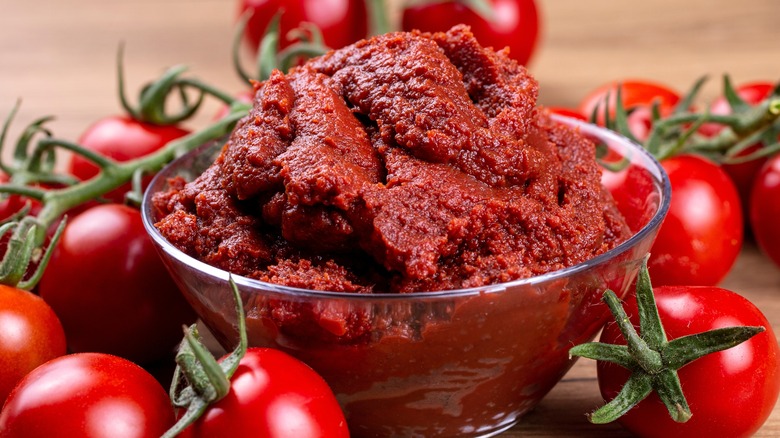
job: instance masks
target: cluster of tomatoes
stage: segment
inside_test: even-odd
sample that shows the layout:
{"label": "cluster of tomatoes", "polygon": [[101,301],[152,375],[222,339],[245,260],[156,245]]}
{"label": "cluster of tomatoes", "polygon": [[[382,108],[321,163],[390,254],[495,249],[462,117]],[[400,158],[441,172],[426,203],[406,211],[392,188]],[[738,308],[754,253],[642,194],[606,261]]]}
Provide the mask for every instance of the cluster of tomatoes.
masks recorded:
{"label": "cluster of tomatoes", "polygon": [[[482,45],[497,48],[509,47],[510,55],[523,65],[528,63],[536,49],[540,32],[540,12],[534,0],[472,0],[456,1],[429,0],[410,2],[394,2],[401,4],[401,31],[419,30],[425,32],[445,31],[458,24],[468,24]],[[382,0],[335,0],[324,2],[301,0],[240,0],[240,10],[253,12],[247,24],[246,39],[251,47],[258,47],[272,18],[282,9],[279,34],[286,37],[303,23],[313,23],[322,33],[324,45],[333,48],[340,48],[364,38],[378,29],[370,29],[371,22],[387,20],[394,14],[390,9],[390,4]],[[282,49],[292,41],[282,37],[279,42]],[[476,5],[480,3],[487,4],[487,9]]]}
{"label": "cluster of tomatoes", "polygon": [[[764,253],[780,268],[780,229],[774,225],[780,206],[780,154],[771,154],[739,162],[739,157],[755,153],[766,145],[757,142],[736,154],[737,162],[720,163],[692,153],[684,153],[662,158],[661,164],[669,176],[672,192],[670,210],[651,251],[649,267],[655,285],[688,285],[711,286],[719,284],[730,271],[741,249],[744,235],[752,236]],[[670,116],[684,97],[669,86],[647,80],[628,80],[606,84],[590,92],[580,103],[577,109],[551,108],[553,112],[588,120],[594,117],[597,123],[604,124],[604,105],[614,110],[617,90],[620,86],[623,107],[628,111],[628,128],[639,142],[647,140],[652,124],[651,106],[656,103],[661,117]],[[733,90],[747,105],[757,105],[772,94],[776,85],[765,81],[742,84]],[[709,115],[725,115],[731,113],[731,108],[725,97],[721,96],[709,106]],[[724,128],[721,124],[705,123],[698,129],[702,137],[714,137]]]}
{"label": "cluster of tomatoes", "polygon": [[[621,424],[640,436],[721,436],[726,437],[749,436],[756,432],[770,415],[780,393],[780,349],[766,317],[750,302],[739,294],[715,286],[730,272],[741,248],[744,234],[752,235],[763,252],[780,268],[780,230],[775,219],[780,213],[780,154],[755,155],[761,149],[771,152],[776,145],[756,143],[739,151],[736,157],[754,154],[755,158],[744,162],[720,163],[692,153],[684,153],[663,157],[660,162],[671,180],[671,206],[651,249],[648,264],[659,314],[670,340],[715,329],[737,326],[763,326],[767,331],[731,349],[707,355],[680,369],[679,378],[694,415],[688,422],[676,424],[655,392],[618,419]],[[590,92],[576,109],[550,108],[559,114],[605,124],[605,107],[614,109],[619,87],[622,105],[627,110],[627,125],[634,138],[640,142],[646,141],[653,125],[652,106],[663,117],[670,116],[685,97],[666,85],[643,80],[608,83]],[[629,370],[601,360],[598,366],[599,383],[604,400],[614,400],[629,377]],[[768,82],[750,82],[734,88],[735,93],[748,107],[757,105],[773,93],[776,86]],[[618,324],[610,323],[605,327],[600,340],[607,344],[626,344]],[[731,106],[722,95],[707,108],[711,115],[726,115],[732,112]],[[709,139],[719,134],[724,126],[705,122],[696,134]],[[635,327],[640,327],[636,299],[632,296],[627,299],[626,311]],[[618,203],[622,187],[611,187]],[[739,405],[739,416],[731,411]]]}
{"label": "cluster of tomatoes", "polygon": [[[176,415],[163,384],[169,383],[176,347],[182,337],[182,326],[195,322],[196,316],[173,282],[144,228],[139,210],[122,202],[129,185],[105,194],[104,202],[89,202],[72,211],[34,293],[0,284],[0,424],[0,436],[159,437],[175,424]],[[213,413],[183,432],[181,436],[215,436],[230,430],[268,430],[267,436],[288,436],[291,431],[305,431],[295,436],[346,436],[347,428],[338,404],[323,379],[290,355],[266,349],[249,349],[236,373],[232,395],[215,407]],[[143,157],[190,132],[182,128],[145,123],[126,116],[104,118],[90,127],[79,139],[80,146],[121,162]],[[65,171],[81,181],[94,177],[99,170],[89,161],[75,154]],[[7,219],[26,205],[25,199],[13,194],[0,204],[0,219]],[[36,214],[42,207],[36,200],[26,214]],[[241,419],[242,412],[253,414]],[[286,420],[298,417],[297,423]]]}

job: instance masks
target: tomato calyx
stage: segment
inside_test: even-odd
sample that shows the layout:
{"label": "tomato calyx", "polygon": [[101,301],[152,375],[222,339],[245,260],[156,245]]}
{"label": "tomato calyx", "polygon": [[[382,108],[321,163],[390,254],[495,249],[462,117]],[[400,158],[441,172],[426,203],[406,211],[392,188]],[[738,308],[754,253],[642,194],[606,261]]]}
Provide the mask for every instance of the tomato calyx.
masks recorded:
{"label": "tomato calyx", "polygon": [[[42,223],[31,213],[33,201],[39,202],[44,198],[46,190],[33,184],[47,183],[68,184],[73,183],[73,179],[52,174],[54,154],[38,155],[30,154],[30,144],[36,135],[42,134],[49,138],[51,134],[44,126],[52,117],[41,117],[26,127],[17,142],[11,164],[0,160],[0,168],[9,179],[7,183],[0,185],[0,196],[5,197],[8,203],[13,196],[25,199],[19,209],[0,221],[0,240],[7,239],[3,256],[0,262],[0,283],[21,289],[30,290],[39,282],[54,248],[64,229],[65,219],[61,221],[47,246],[43,249],[37,239],[38,233],[45,233],[49,224]],[[4,145],[8,129],[20,105],[19,101],[6,119],[0,132],[0,151]],[[35,267],[29,276],[30,267]]]}
{"label": "tomato calyx", "polygon": [[[248,346],[244,308],[237,286],[230,275],[229,282],[235,300],[239,338],[238,345],[230,354],[218,362],[201,342],[196,325],[185,328],[184,337],[175,359],[177,364],[170,389],[170,397],[175,407],[187,409],[174,426],[165,433],[161,438],[173,438],[200,418],[210,405],[225,397],[230,392],[230,379],[235,373],[241,360],[245,356]],[[182,387],[185,382],[190,385]]]}
{"label": "tomato calyx", "polygon": [[589,415],[589,420],[596,424],[608,423],[616,420],[644,399],[653,391],[657,393],[675,422],[687,422],[693,415],[683,392],[677,372],[682,367],[706,355],[733,347],[764,331],[763,326],[742,326],[722,328],[668,340],[659,316],[645,259],[638,275],[636,294],[641,336],[631,323],[617,296],[610,290],[605,291],[603,298],[613,314],[627,345],[608,344],[597,342],[586,343],[573,347],[569,354],[617,364],[631,371],[629,379],[615,398]]}
{"label": "tomato calyx", "polygon": [[252,12],[247,12],[241,16],[234,36],[232,48],[232,60],[234,69],[240,78],[248,84],[252,85],[257,81],[263,81],[269,78],[274,69],[286,72],[302,60],[321,55],[327,52],[328,48],[324,43],[324,39],[322,33],[318,27],[311,23],[302,23],[300,27],[292,30],[285,36],[295,42],[280,50],[281,28],[281,18],[284,10],[280,9],[272,18],[268,24],[261,40],[255,61],[256,67],[256,73],[255,77],[246,72],[241,63],[240,52],[242,37]]}
{"label": "tomato calyx", "polygon": [[[132,106],[126,96],[123,59],[124,55],[124,46],[120,44],[117,56],[117,72],[118,94],[121,106],[133,119],[143,122],[159,125],[174,125],[191,118],[200,107],[206,95],[211,95],[229,105],[235,102],[235,97],[212,86],[195,79],[181,77],[187,70],[187,66],[179,65],[170,68],[158,79],[145,85],[141,90],[137,107]],[[166,104],[168,97],[176,93],[180,99],[181,108],[177,114],[166,114]],[[193,102],[186,90],[191,89],[197,91],[197,96]]]}
{"label": "tomato calyx", "polygon": [[[144,174],[155,172],[179,155],[207,142],[224,137],[239,119],[246,114],[247,106],[237,107],[226,117],[201,130],[172,141],[154,153],[129,161],[121,162],[105,157],[75,143],[55,138],[48,135],[37,142],[18,168],[14,168],[10,181],[0,185],[0,194],[8,196],[20,196],[40,203],[41,207],[36,216],[17,214],[14,220],[7,222],[4,232],[15,230],[3,260],[0,264],[0,282],[13,285],[21,269],[37,259],[47,238],[47,231],[60,221],[69,210],[105,194],[132,180],[136,183],[135,192],[140,193],[141,178]],[[49,157],[53,157],[54,148],[59,148],[81,155],[100,168],[100,173],[91,179],[77,183],[64,176],[53,173],[53,164],[48,164]],[[43,188],[35,185],[52,181],[66,183],[52,188]],[[0,134],[3,139],[9,125],[8,121]],[[35,283],[31,282],[25,285],[19,284],[20,289],[31,287]],[[16,273],[6,277],[1,277],[8,270]],[[49,253],[56,241],[52,241],[45,253]]]}

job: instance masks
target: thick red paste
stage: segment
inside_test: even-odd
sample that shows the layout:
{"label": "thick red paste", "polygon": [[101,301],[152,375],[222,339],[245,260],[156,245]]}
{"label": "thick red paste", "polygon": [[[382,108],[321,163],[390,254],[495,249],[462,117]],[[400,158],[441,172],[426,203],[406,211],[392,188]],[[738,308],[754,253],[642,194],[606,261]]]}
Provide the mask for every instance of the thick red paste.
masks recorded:
{"label": "thick red paste", "polygon": [[364,293],[433,291],[481,286],[536,275],[580,263],[611,248],[629,236],[629,230],[602,187],[592,143],[569,128],[556,123],[536,107],[538,85],[525,69],[502,54],[481,47],[466,28],[457,28],[445,34],[391,34],[358,43],[313,60],[286,75],[278,72],[259,86],[252,111],[234,131],[214,165],[192,183],[176,182],[172,191],[155,196],[155,205],[165,217],[156,225],[163,235],[184,252],[212,265],[247,277],[300,288]]}

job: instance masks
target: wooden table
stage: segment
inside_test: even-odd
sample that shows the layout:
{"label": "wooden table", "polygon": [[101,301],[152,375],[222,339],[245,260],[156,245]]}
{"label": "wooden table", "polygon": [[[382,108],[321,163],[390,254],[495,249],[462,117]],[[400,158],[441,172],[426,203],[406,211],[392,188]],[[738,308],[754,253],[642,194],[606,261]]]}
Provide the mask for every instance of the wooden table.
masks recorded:
{"label": "wooden table", "polygon": [[[243,88],[231,68],[229,50],[236,7],[234,0],[76,0],[64,1],[50,0],[26,1],[12,0],[3,2],[0,18],[0,115],[5,118],[17,98],[24,99],[8,140],[15,139],[22,127],[36,117],[50,113],[58,118],[49,125],[59,137],[75,140],[88,124],[103,116],[120,112],[116,97],[115,56],[120,40],[126,44],[126,72],[128,89],[133,97],[141,84],[159,75],[165,68],[177,64],[189,65],[193,75],[233,93]],[[633,77],[653,79],[683,90],[705,73],[712,78],[701,95],[706,101],[719,93],[719,76],[728,72],[737,83],[761,79],[777,81],[780,77],[780,2],[773,0],[692,0],[677,3],[654,0],[639,2],[558,0],[539,2],[545,21],[540,49],[529,66],[541,83],[541,104],[573,107],[592,88],[611,80]],[[593,361],[581,360],[524,422],[503,436],[627,436],[618,425],[592,426],[586,421],[585,414],[600,405]],[[743,293],[765,312],[777,332],[780,328],[780,272],[748,242],[724,286]],[[780,406],[757,436],[780,436]],[[210,118],[217,102],[209,102],[193,125]]]}

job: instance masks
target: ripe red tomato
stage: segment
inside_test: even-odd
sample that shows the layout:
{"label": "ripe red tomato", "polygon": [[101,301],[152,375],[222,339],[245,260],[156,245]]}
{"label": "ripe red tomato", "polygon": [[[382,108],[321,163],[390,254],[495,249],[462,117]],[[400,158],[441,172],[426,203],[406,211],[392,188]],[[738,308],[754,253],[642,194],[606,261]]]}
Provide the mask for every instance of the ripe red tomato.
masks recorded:
{"label": "ripe red tomato", "polygon": [[249,348],[232,378],[230,391],[227,396],[209,407],[202,417],[180,434],[181,438],[228,436],[260,436],[268,438],[284,438],[288,437],[305,438],[337,438],[349,436],[347,425],[340,407],[327,383],[315,372],[302,362],[278,350],[265,348]]}
{"label": "ripe red tomato", "polygon": [[167,355],[181,339],[182,325],[195,321],[195,315],[181,294],[160,260],[152,242],[144,229],[139,211],[127,206],[116,204],[103,204],[91,208],[72,219],[67,225],[55,250],[39,285],[40,296],[49,303],[61,320],[66,333],[69,349],[74,352],[104,352],[124,357],[138,363],[145,364]]}
{"label": "ripe red tomato", "polygon": [[85,438],[112,437],[140,437],[158,438],[173,424],[174,415],[168,396],[160,384],[142,368],[122,358],[98,353],[84,353],[63,356],[43,364],[26,376],[12,392],[0,414],[0,433],[4,438],[39,437],[81,437]]}
{"label": "ripe red tomato", "polygon": [[458,24],[468,24],[481,45],[499,50],[509,46],[509,56],[526,66],[534,54],[540,31],[540,21],[539,12],[534,0],[490,0],[495,11],[495,19],[490,23],[459,1],[445,1],[421,3],[404,7],[402,14],[402,29],[407,32],[415,29],[427,32],[443,32]]}
{"label": "ripe red tomato", "polygon": [[[164,126],[149,124],[124,116],[113,116],[99,120],[88,128],[80,137],[79,144],[102,155],[121,162],[127,161],[147,155],[161,148],[170,141],[187,135],[190,131],[174,126]],[[99,170],[93,163],[78,155],[74,155],[69,163],[68,172],[81,180],[87,180],[98,174]],[[120,203],[124,202],[124,194],[129,191],[131,185],[127,184],[103,196],[113,202]]]}
{"label": "ripe red tomato", "polygon": [[299,27],[304,22],[309,22],[317,26],[322,33],[325,45],[336,50],[366,37],[368,32],[368,23],[365,0],[240,0],[240,13],[242,14],[249,10],[252,14],[247,23],[244,36],[253,50],[257,48],[264,35],[269,22],[279,10],[284,10],[280,23],[280,49],[288,46],[291,42],[287,37],[288,32]]}
{"label": "ripe red tomato", "polygon": [[671,201],[669,210],[650,252],[648,267],[655,285],[692,285],[713,286],[719,283],[731,269],[740,251],[743,237],[743,219],[737,191],[727,174],[717,165],[700,157],[691,155],[680,155],[660,162],[669,176],[671,187]]}
{"label": "ripe red tomato", "polygon": [[775,155],[764,164],[756,176],[752,190],[750,202],[750,222],[754,237],[760,248],[780,268],[780,227],[778,227],[780,215],[780,155]]}
{"label": "ripe red tomato", "polygon": [[0,284],[0,370],[0,406],[17,383],[27,374],[41,364],[66,353],[66,345],[64,331],[55,313],[40,297],[29,292]]}
{"label": "ripe red tomato", "polygon": [[[659,314],[669,340],[713,329],[736,326],[763,326],[767,330],[730,349],[704,356],[681,368],[678,373],[682,387],[693,415],[686,423],[677,423],[672,420],[666,408],[654,392],[617,421],[638,436],[671,438],[680,437],[738,438],[750,436],[760,428],[772,411],[780,391],[780,350],[771,326],[760,310],[739,294],[721,288],[680,286],[653,288]],[[612,400],[629,377],[629,371],[616,364],[597,362],[598,378],[601,393],[606,400]],[[600,340],[606,343],[626,345],[617,324],[611,323],[605,326]],[[639,324],[636,301],[632,295],[627,299],[624,306],[635,327]]]}
{"label": "ripe red tomato", "polygon": [[608,102],[610,116],[614,116],[617,99],[617,91],[620,86],[623,107],[629,112],[628,120],[630,132],[640,141],[646,140],[652,124],[652,105],[654,101],[658,102],[661,115],[666,116],[672,113],[675,107],[681,99],[680,93],[665,85],[645,80],[627,80],[607,83],[590,92],[578,105],[579,112],[590,119],[594,109],[598,108],[596,122],[601,125],[605,125],[604,110],[605,102]]}

